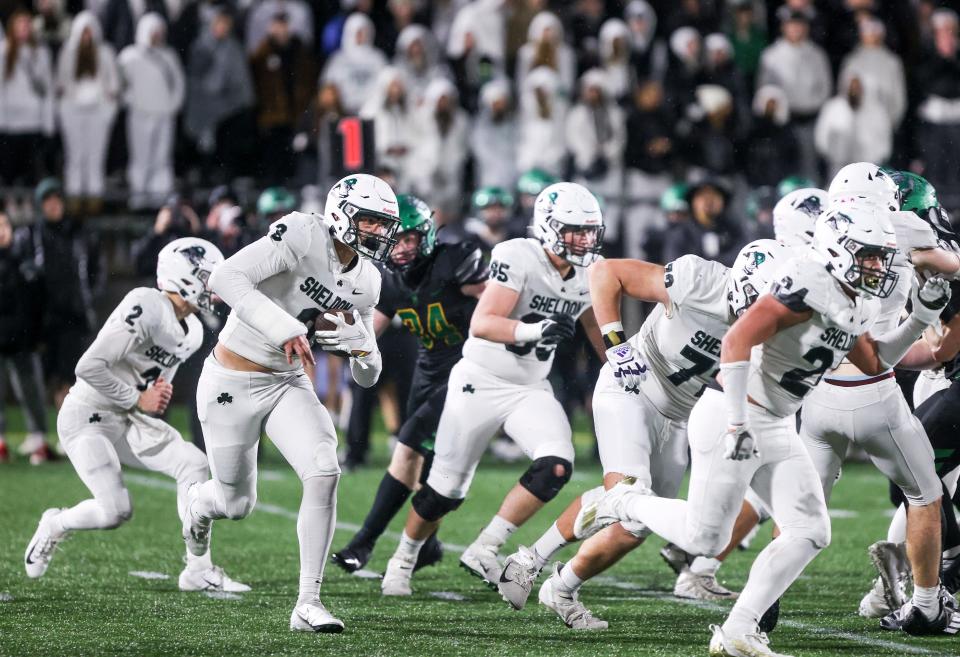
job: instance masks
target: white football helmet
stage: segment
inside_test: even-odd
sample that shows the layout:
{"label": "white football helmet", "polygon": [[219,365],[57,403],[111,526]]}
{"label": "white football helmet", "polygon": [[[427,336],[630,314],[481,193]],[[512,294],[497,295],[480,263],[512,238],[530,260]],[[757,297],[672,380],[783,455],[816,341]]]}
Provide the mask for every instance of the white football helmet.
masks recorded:
{"label": "white football helmet", "polygon": [[[891,268],[897,249],[896,235],[887,212],[875,206],[853,204],[837,206],[822,214],[817,222],[814,238],[814,249],[824,261],[827,271],[842,283],[852,288],[880,298],[889,296],[897,282],[898,276]],[[874,264],[866,264],[871,259]]]}
{"label": "white football helmet", "polygon": [[830,208],[851,204],[870,204],[891,212],[900,210],[900,194],[899,187],[890,175],[879,166],[865,161],[847,165],[840,169],[831,182],[828,192]]}
{"label": "white football helmet", "polygon": [[[328,193],[324,209],[323,221],[331,230],[336,239],[346,244],[362,255],[377,261],[385,261],[396,242],[394,237],[399,227],[399,206],[394,192],[386,182],[377,177],[367,174],[357,173],[345,177],[335,184]],[[361,223],[367,227],[361,229]]]}
{"label": "white football helmet", "polygon": [[532,225],[534,234],[547,250],[577,266],[588,266],[598,260],[602,246],[603,224],[602,214],[599,203],[595,196],[584,187],[576,183],[560,182],[551,185],[542,190],[535,201]]}
{"label": "white football helmet", "polygon": [[777,241],[786,246],[792,248],[802,247],[812,243],[816,221],[820,214],[828,208],[828,195],[826,191],[815,188],[802,188],[790,192],[778,201],[773,210],[773,227]]}
{"label": "white football helmet", "polygon": [[763,294],[767,292],[774,279],[775,273],[792,255],[791,249],[775,240],[769,239],[759,239],[751,242],[741,249],[733,265],[728,272],[727,291],[728,304],[734,316],[739,317]]}
{"label": "white football helmet", "polygon": [[213,305],[209,286],[209,278],[215,267],[225,260],[221,252],[212,242],[193,237],[185,237],[170,242],[159,252],[157,267],[157,281],[159,289],[178,294],[191,305],[198,309],[212,311]]}

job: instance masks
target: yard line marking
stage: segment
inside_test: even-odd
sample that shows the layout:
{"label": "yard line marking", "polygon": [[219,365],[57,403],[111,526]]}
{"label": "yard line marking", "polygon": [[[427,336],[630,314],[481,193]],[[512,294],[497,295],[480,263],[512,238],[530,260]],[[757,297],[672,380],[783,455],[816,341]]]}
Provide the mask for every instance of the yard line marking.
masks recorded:
{"label": "yard line marking", "polygon": [[128,574],[131,576],[142,578],[148,580],[164,580],[169,579],[169,575],[163,573],[152,571],[141,571],[130,571]]}
{"label": "yard line marking", "polygon": [[241,595],[231,592],[213,590],[215,591],[205,591],[204,593],[206,597],[217,600],[241,600],[243,599]]}
{"label": "yard line marking", "polygon": [[0,592],[0,602],[11,602],[15,600],[14,596],[8,592]]}
{"label": "yard line marking", "polygon": [[432,597],[445,601],[456,602],[464,602],[469,599],[465,596],[456,592],[444,591],[434,591],[429,593]]}

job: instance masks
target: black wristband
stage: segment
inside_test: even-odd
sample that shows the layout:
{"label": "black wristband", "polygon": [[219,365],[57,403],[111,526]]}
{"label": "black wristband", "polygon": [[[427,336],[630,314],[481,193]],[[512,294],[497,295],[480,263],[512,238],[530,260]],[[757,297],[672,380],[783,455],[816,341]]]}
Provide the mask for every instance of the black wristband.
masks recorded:
{"label": "black wristband", "polygon": [[610,331],[602,335],[603,340],[605,345],[608,349],[623,343],[626,342],[625,332],[621,331]]}

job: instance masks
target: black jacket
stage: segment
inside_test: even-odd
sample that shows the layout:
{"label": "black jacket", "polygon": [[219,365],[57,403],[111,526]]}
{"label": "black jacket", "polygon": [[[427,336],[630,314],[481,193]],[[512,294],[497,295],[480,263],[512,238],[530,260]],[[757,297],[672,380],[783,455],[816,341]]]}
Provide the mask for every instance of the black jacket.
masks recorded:
{"label": "black jacket", "polygon": [[24,258],[29,255],[26,250],[27,241],[25,231],[18,231],[11,246],[5,249],[0,249],[0,315],[0,353],[9,354],[31,350],[37,346],[40,323],[40,295],[36,279],[30,276],[30,262]]}

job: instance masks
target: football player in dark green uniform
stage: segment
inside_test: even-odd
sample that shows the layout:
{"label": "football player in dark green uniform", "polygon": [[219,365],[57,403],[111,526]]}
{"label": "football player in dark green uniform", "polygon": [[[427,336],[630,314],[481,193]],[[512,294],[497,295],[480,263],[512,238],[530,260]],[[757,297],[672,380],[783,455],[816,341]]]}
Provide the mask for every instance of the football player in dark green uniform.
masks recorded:
{"label": "football player in dark green uniform", "polygon": [[[485,261],[478,245],[468,241],[450,244],[438,242],[431,211],[423,201],[411,195],[398,197],[401,225],[383,277],[381,296],[375,312],[374,327],[379,336],[396,315],[419,340],[418,358],[408,403],[408,418],[398,433],[398,443],[363,526],[345,547],[332,555],[333,562],[348,572],[355,572],[368,562],[376,542],[420,481],[425,480],[432,457],[433,439],[444,403],[449,373],[454,364],[460,360],[463,343],[468,335],[471,316],[488,274]],[[441,546],[434,535],[421,551],[417,568],[437,563],[442,555]]]}

